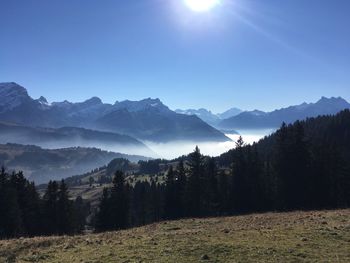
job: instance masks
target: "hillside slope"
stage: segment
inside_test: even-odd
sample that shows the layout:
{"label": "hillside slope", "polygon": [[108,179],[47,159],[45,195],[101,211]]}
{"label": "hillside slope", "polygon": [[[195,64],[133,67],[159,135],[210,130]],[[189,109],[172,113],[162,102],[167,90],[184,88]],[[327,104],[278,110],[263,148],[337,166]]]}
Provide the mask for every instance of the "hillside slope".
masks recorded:
{"label": "hillside slope", "polygon": [[58,148],[77,147],[81,146],[86,147],[96,147],[111,150],[111,151],[116,150],[120,152],[132,154],[140,154],[148,156],[154,155],[154,153],[145,145],[141,142],[129,136],[115,133],[104,132],[73,127],[65,127],[57,129],[52,128],[30,127],[7,123],[0,122],[0,144],[13,143],[34,145],[46,148]]}
{"label": "hillside slope", "polygon": [[123,231],[72,237],[46,237],[0,241],[0,262],[67,262],[71,263],[80,262],[211,262],[350,262],[350,209],[346,210],[255,214],[251,215],[221,218],[199,219],[191,219],[159,223]]}
{"label": "hillside slope", "polygon": [[135,162],[139,160],[147,160],[147,157],[105,151],[95,148],[74,147],[58,149],[46,149],[31,145],[9,144],[0,144],[0,166],[4,166],[10,170],[16,170],[23,171],[25,175],[30,181],[34,181],[38,184],[47,182],[50,180],[57,180],[78,174],[84,173],[107,164],[112,160],[116,158],[125,158]]}

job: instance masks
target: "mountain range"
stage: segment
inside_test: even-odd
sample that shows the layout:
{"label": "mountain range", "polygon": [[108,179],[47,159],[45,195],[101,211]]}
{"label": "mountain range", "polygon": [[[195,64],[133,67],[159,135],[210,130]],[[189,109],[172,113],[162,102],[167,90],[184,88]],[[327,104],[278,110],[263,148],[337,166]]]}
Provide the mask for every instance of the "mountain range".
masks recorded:
{"label": "mountain range", "polygon": [[[81,136],[90,137],[83,142],[90,146],[86,141],[92,141],[91,134],[103,140],[115,140],[116,144],[122,141],[143,147],[142,143],[137,140],[156,142],[185,141],[201,142],[205,141],[220,142],[231,140],[220,131],[228,131],[248,129],[278,128],[283,122],[288,123],[320,115],[333,115],[346,108],[350,108],[350,104],[341,97],[323,98],[314,103],[305,103],[268,112],[258,110],[250,111],[242,111],[236,108],[232,108],[220,114],[214,114],[209,110],[202,108],[197,110],[193,109],[172,111],[158,99],[149,98],[138,101],[117,101],[113,104],[103,103],[97,96],[83,102],[75,103],[67,101],[50,103],[43,97],[36,99],[31,98],[25,88],[13,82],[8,83],[0,83],[0,122],[10,124],[12,128],[29,130],[35,128],[37,132],[42,133],[45,129],[50,128],[55,130],[46,130],[46,132],[53,133],[60,137],[64,132],[66,137],[76,138]],[[72,143],[65,146],[77,146]]]}
{"label": "mountain range", "polygon": [[68,101],[48,103],[44,96],[37,99],[31,98],[25,88],[13,82],[0,83],[0,121],[4,122],[17,124],[30,127],[41,127],[60,128],[69,126],[122,134],[128,135],[141,140],[157,142],[164,142],[181,140],[186,141],[216,141],[221,142],[230,140],[228,137],[196,116],[190,115],[179,114],[171,110],[158,99],[152,99],[150,98],[139,101],[129,101],[115,102],[113,105],[104,103],[97,97],[78,103],[73,103]]}
{"label": "mountain range", "polygon": [[307,118],[314,117],[321,115],[333,115],[345,109],[349,109],[350,105],[347,101],[340,97],[333,97],[329,98],[323,97],[315,103],[302,103],[302,104],[276,110],[269,112],[265,112],[257,110],[243,112],[237,115],[221,121],[217,126],[219,129],[235,129],[239,130],[244,129],[254,129],[277,128],[284,122],[288,124],[295,122],[297,120],[303,120]]}
{"label": "mountain range", "polygon": [[284,122],[288,124],[295,122],[297,120],[303,120],[307,118],[314,117],[321,115],[333,115],[342,110],[350,108],[350,104],[344,99],[340,97],[333,97],[329,98],[323,97],[315,103],[302,103],[302,104],[279,109],[270,112],[266,112],[259,110],[247,111],[243,111],[237,108],[232,108],[225,112],[220,114],[215,114],[205,108],[197,109],[199,110],[191,109],[185,110],[177,109],[176,112],[187,115],[194,115],[216,128],[226,133],[237,133],[237,131],[247,129],[274,129],[279,127]]}

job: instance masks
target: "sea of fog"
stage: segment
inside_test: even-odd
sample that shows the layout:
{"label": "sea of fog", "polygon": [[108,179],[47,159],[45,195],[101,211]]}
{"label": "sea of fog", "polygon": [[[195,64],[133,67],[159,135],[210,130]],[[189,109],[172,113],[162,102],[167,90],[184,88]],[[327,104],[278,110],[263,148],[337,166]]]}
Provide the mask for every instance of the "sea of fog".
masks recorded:
{"label": "sea of fog", "polygon": [[180,156],[185,155],[193,151],[197,144],[200,149],[202,154],[213,156],[217,156],[235,147],[235,142],[241,135],[245,143],[250,144],[258,141],[267,135],[271,134],[275,130],[267,129],[263,129],[259,130],[240,130],[238,134],[225,134],[233,141],[221,142],[204,142],[198,143],[186,141],[177,141],[165,143],[156,143],[148,141],[144,142],[155,154],[152,158],[159,158],[172,159]]}
{"label": "sea of fog", "polygon": [[[173,159],[183,155],[186,155],[192,152],[197,145],[200,149],[202,154],[212,156],[217,156],[234,148],[236,140],[241,136],[246,144],[251,144],[258,141],[265,136],[270,134],[275,130],[269,129],[263,129],[259,130],[239,130],[237,134],[226,134],[227,137],[231,139],[231,141],[221,142],[205,142],[175,141],[164,143],[159,143],[148,141],[142,141],[149,148],[120,145],[111,145],[101,144],[97,142],[92,142],[88,143],[84,140],[80,141],[80,140],[66,142],[64,141],[56,141],[53,143],[47,143],[39,144],[38,146],[49,149],[53,149],[71,147],[76,147],[80,146],[87,147],[96,147],[104,150],[121,153],[132,155],[139,155],[154,158]],[[13,142],[18,143],[14,138]],[[27,144],[22,142],[20,143]]]}
{"label": "sea of fog", "polygon": [[96,142],[86,143],[86,141],[64,142],[47,143],[39,145],[41,147],[51,149],[82,146],[87,147],[96,147],[104,150],[132,155],[139,155],[154,158],[173,159],[183,155],[186,155],[190,153],[198,146],[203,154],[211,156],[217,156],[235,147],[235,143],[241,135],[245,143],[250,144],[258,141],[265,136],[270,134],[275,130],[267,129],[259,130],[239,130],[237,134],[227,134],[225,135],[233,141],[219,142],[205,142],[175,141],[164,143],[159,143],[148,141],[142,141],[148,148],[148,149],[137,147],[133,147],[122,145],[112,145],[100,144]]}

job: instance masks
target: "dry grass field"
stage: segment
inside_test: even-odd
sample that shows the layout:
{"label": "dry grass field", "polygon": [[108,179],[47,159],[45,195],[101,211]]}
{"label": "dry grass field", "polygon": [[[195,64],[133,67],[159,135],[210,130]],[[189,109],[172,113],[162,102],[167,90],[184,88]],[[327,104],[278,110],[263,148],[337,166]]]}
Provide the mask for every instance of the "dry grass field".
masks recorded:
{"label": "dry grass field", "polygon": [[350,210],[337,210],[333,211],[321,211],[257,214],[232,217],[200,219],[190,219],[158,223],[123,231],[84,235],[71,237],[48,237],[28,238],[0,241],[0,262],[52,262],[61,263],[90,262],[194,262],[350,262]]}

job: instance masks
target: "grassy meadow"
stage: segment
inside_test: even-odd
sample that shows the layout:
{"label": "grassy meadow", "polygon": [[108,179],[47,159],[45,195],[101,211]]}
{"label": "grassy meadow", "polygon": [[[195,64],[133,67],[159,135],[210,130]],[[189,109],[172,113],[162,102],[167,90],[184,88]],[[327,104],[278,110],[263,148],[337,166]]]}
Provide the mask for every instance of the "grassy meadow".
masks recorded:
{"label": "grassy meadow", "polygon": [[0,262],[27,262],[70,263],[83,262],[87,263],[108,262],[227,262],[350,262],[350,209],[346,210],[298,212],[257,214],[229,217],[201,219],[187,219],[175,221],[162,222],[128,230],[75,236],[23,238],[0,241]]}

